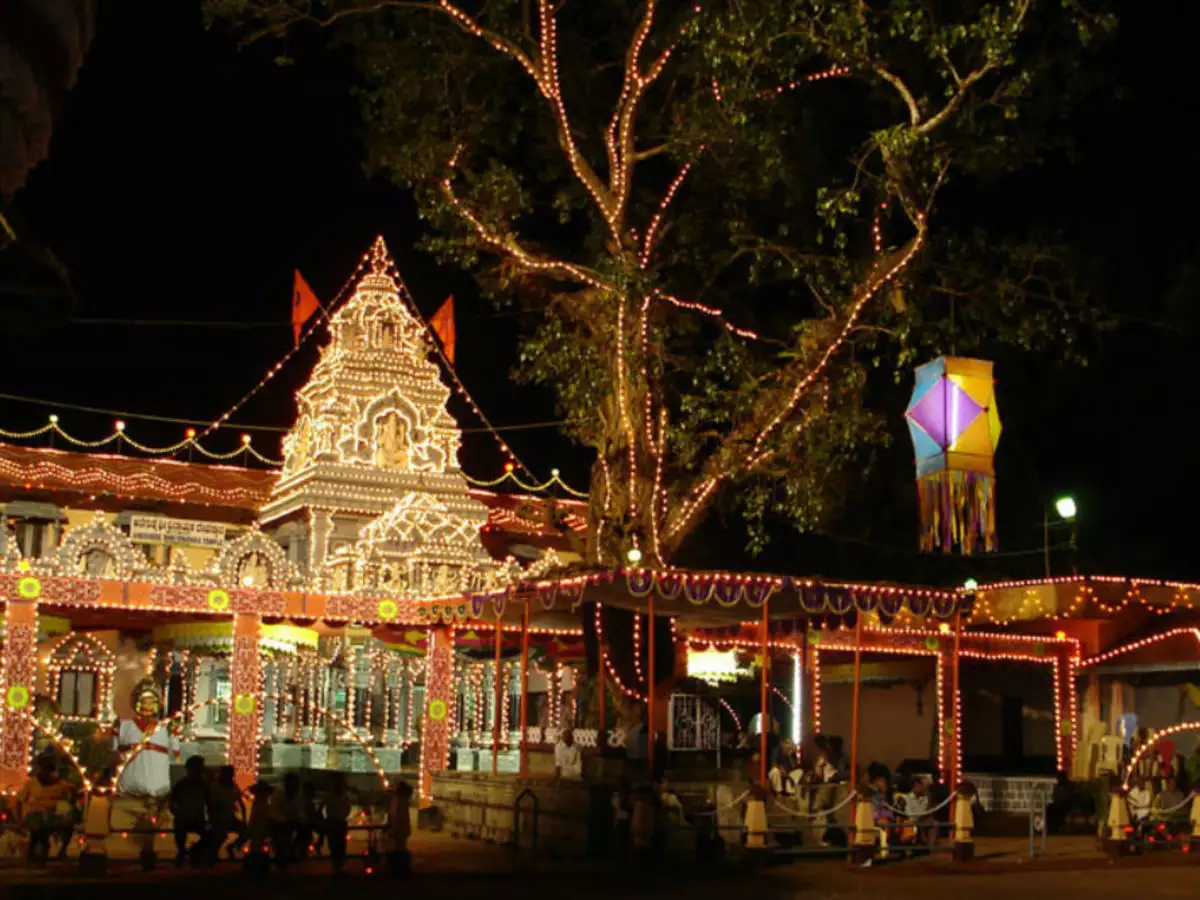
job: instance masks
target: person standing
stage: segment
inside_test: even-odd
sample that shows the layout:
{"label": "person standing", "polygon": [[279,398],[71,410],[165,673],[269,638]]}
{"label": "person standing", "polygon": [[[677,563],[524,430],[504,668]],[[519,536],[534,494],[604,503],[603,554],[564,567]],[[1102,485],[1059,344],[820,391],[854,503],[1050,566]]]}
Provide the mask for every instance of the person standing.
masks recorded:
{"label": "person standing", "polygon": [[185,765],[185,776],[175,784],[170,793],[168,802],[173,818],[174,836],[177,853],[175,863],[177,868],[181,868],[188,857],[187,838],[191,833],[199,837],[190,854],[192,861],[203,860],[207,846],[208,830],[206,816],[211,806],[211,792],[205,777],[205,763],[201,756],[190,756]]}
{"label": "person standing", "polygon": [[563,730],[554,752],[555,762],[555,778],[581,779],[582,775],[582,761],[580,749],[575,743],[572,730],[568,728]]}
{"label": "person standing", "polygon": [[347,847],[348,822],[351,810],[350,798],[343,773],[338,772],[333,775],[331,791],[325,805],[325,832],[334,871],[338,873],[342,871],[346,857]]}
{"label": "person standing", "polygon": [[243,793],[236,783],[234,766],[225,765],[220,768],[216,782],[211,791],[210,824],[211,858],[215,860],[231,834],[236,838],[225,850],[229,859],[236,859],[240,845],[246,839],[248,831],[245,802]]}

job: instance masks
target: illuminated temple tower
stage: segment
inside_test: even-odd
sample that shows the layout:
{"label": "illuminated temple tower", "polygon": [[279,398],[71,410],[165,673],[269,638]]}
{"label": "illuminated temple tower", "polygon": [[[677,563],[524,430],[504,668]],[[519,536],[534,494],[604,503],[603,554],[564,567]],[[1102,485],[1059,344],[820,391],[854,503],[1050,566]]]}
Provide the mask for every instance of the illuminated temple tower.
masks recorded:
{"label": "illuminated temple tower", "polygon": [[287,548],[290,559],[308,573],[310,584],[335,591],[362,591],[414,598],[455,595],[490,582],[502,571],[485,550],[478,535],[488,520],[487,507],[471,496],[457,460],[461,437],[458,425],[445,407],[451,393],[429,356],[431,339],[392,263],[382,238],[375,239],[365,272],[350,299],[330,316],[331,343],[324,349],[310,379],[297,393],[298,417],[284,441],[284,468],[259,521]]}

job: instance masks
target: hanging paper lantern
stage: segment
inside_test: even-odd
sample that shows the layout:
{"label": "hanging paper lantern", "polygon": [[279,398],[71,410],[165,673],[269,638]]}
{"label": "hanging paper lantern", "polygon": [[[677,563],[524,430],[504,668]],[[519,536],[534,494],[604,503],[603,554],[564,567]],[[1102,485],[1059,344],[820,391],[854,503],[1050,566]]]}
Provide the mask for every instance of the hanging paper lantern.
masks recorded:
{"label": "hanging paper lantern", "polygon": [[937,547],[948,553],[957,545],[964,554],[996,550],[994,464],[994,453],[1002,429],[995,404],[991,362],[944,356],[916,368],[915,388],[905,415],[915,448],[921,529],[920,548],[927,552]]}

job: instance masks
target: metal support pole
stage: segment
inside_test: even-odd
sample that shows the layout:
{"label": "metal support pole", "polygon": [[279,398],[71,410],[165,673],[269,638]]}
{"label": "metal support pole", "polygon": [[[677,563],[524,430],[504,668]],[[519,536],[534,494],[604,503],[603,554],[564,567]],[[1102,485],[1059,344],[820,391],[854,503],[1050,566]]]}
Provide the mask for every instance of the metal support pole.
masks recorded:
{"label": "metal support pole", "polygon": [[520,731],[520,775],[525,778],[528,773],[528,755],[527,749],[528,738],[527,730],[528,667],[528,656],[530,603],[527,599],[524,604],[522,616],[520,685],[519,721]]}
{"label": "metal support pole", "polygon": [[761,715],[760,720],[760,782],[765,786],[768,782],[768,770],[767,751],[768,747],[767,734],[769,715],[769,670],[770,658],[768,613],[769,609],[769,599],[763,601],[761,645],[762,663],[761,669],[760,690]]}
{"label": "metal support pole", "polygon": [[854,656],[852,706],[850,772],[851,786],[852,790],[858,784],[858,746],[860,702],[861,656],[862,611],[856,613],[856,620],[854,646]]}
{"label": "metal support pole", "polygon": [[646,679],[647,689],[647,753],[649,776],[653,783],[654,778],[655,764],[655,659],[654,596],[652,591],[648,597],[648,622],[647,626],[648,670]]}
{"label": "metal support pole", "polygon": [[495,625],[494,648],[494,679],[493,692],[494,696],[492,742],[492,775],[498,774],[498,759],[500,744],[502,712],[501,705],[505,698],[503,693],[504,681],[502,674],[502,644],[503,638],[502,619],[498,614]]}

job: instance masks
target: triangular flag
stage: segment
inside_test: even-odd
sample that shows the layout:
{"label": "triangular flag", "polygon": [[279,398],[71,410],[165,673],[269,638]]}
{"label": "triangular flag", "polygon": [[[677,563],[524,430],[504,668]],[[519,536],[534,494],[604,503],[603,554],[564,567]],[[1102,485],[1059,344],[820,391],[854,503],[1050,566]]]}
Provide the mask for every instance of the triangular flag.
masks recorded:
{"label": "triangular flag", "polygon": [[293,327],[295,344],[299,345],[304,325],[320,308],[320,302],[297,268],[294,272],[294,281],[291,318]]}
{"label": "triangular flag", "polygon": [[430,320],[430,325],[441,342],[446,359],[453,365],[455,360],[455,345],[456,337],[454,317],[454,297],[450,295]]}

